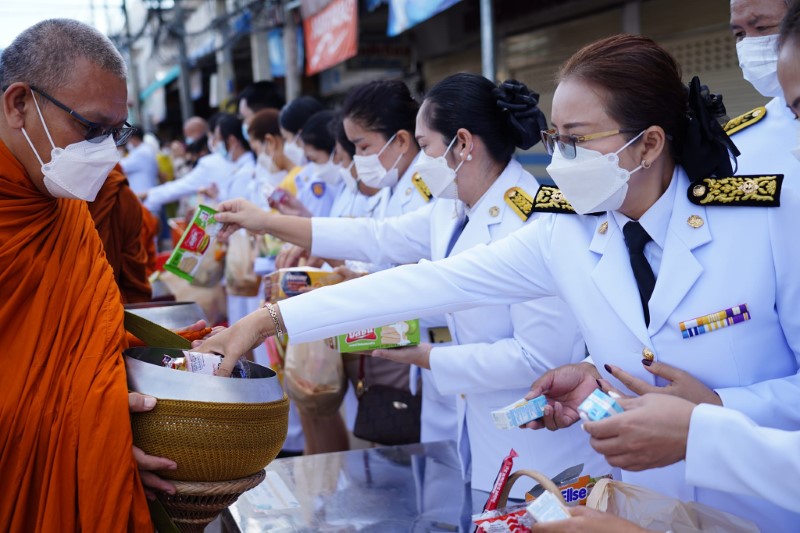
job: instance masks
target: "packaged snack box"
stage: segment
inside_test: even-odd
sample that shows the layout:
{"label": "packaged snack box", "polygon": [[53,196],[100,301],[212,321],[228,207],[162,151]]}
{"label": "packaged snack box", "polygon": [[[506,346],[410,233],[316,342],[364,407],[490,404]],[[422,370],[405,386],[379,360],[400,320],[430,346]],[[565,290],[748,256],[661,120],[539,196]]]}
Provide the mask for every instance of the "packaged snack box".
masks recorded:
{"label": "packaged snack box", "polygon": [[544,523],[566,519],[571,516],[565,507],[558,500],[552,493],[546,491],[542,495],[527,506],[528,513],[533,516],[537,523]]}
{"label": "packaged snack box", "polygon": [[265,277],[265,294],[269,294],[272,303],[301,294],[315,288],[339,283],[344,279],[340,274],[311,267],[294,267],[278,270]]}
{"label": "packaged snack box", "polygon": [[532,421],[542,417],[544,408],[547,404],[547,398],[543,395],[529,400],[522,399],[501,409],[491,412],[495,426],[499,429],[513,429]]}
{"label": "packaged snack box", "polygon": [[327,339],[331,348],[342,353],[348,353],[366,351],[384,348],[393,348],[418,345],[420,341],[419,319],[414,319],[391,324],[386,326],[366,329],[348,333]]}
{"label": "packaged snack box", "polygon": [[[586,505],[588,497],[595,485],[600,479],[611,478],[613,477],[609,474],[597,477],[592,477],[589,475],[583,475],[574,480],[569,480],[565,483],[559,484],[559,488],[564,499],[568,506],[581,505]],[[534,501],[537,498],[529,491],[525,496],[526,502]]]}
{"label": "packaged snack box", "polygon": [[622,407],[610,396],[596,388],[578,407],[580,418],[586,421],[595,421],[610,417],[615,414],[623,412]]}
{"label": "packaged snack box", "polygon": [[211,245],[222,226],[214,217],[216,211],[204,205],[199,205],[193,217],[164,266],[165,270],[173,273],[180,277],[189,281],[194,281],[202,259],[208,251],[212,249]]}

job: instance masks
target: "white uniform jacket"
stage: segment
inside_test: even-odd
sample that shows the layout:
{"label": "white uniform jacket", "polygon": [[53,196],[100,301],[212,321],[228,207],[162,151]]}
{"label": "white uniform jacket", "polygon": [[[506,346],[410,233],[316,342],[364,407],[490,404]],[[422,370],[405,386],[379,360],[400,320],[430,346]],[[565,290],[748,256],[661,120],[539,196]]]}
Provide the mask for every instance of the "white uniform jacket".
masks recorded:
{"label": "white uniform jacket", "polygon": [[311,165],[307,165],[295,176],[295,181],[297,189],[297,199],[310,211],[313,216],[328,217],[335,199],[340,190],[340,185],[331,186],[324,181],[320,180],[314,175],[310,174],[312,169]]}
{"label": "white uniform jacket", "polygon": [[766,116],[757,122],[731,134],[731,138],[741,153],[737,160],[738,168],[736,174],[751,175],[769,173],[783,173],[787,179],[783,185],[800,186],[800,162],[792,155],[791,151],[798,143],[798,124],[791,110],[789,110],[783,97],[776,97],[766,104]]}
{"label": "white uniform jacket", "polygon": [[[289,335],[300,341],[326,337],[340,331],[387,323],[414,316],[452,312],[475,307],[510,303],[554,295],[562,296],[576,317],[591,355],[601,372],[604,364],[618,365],[645,381],[657,382],[640,363],[644,353],[653,352],[655,358],[690,372],[718,392],[725,406],[741,411],[761,425],[793,430],[800,428],[800,377],[797,373],[800,348],[800,251],[796,234],[800,224],[800,199],[794,188],[784,188],[780,207],[702,207],[689,202],[686,192],[690,182],[681,168],[677,168],[672,180],[679,180],[670,215],[665,222],[665,242],[658,277],[649,305],[651,321],[647,328],[621,229],[613,216],[545,216],[490,246],[479,245],[442,261],[407,265],[288,300],[280,305]],[[623,474],[623,479],[687,500],[695,499],[756,520],[765,531],[783,531],[800,518],[762,500],[743,498],[686,485],[684,463],[653,471]],[[745,304],[751,319],[688,338],[681,334],[680,323]]]}
{"label": "white uniform jacket", "polygon": [[[800,431],[787,431],[759,426],[740,412],[712,405],[701,404],[692,411],[686,457],[686,469],[687,481],[694,485],[764,498],[790,510],[800,513],[800,485],[797,481],[800,476]],[[737,446],[722,446],[722,442],[735,442]]]}
{"label": "white uniform jacket", "polygon": [[431,202],[430,198],[426,196],[413,184],[414,168],[418,159],[419,155],[417,155],[409,166],[405,173],[401,176],[397,184],[390,189],[390,195],[385,204],[385,210],[378,213],[378,218],[398,216],[413,211]]}
{"label": "white uniform jacket", "polygon": [[[468,310],[447,314],[447,322],[455,345],[443,346],[435,345],[431,353],[431,370],[439,393],[456,396],[459,453],[465,470],[472,467],[472,488],[490,492],[503,459],[513,447],[519,455],[514,468],[531,468],[553,475],[577,463],[585,463],[585,472],[597,475],[608,473],[609,467],[589,446],[587,440],[578,427],[555,433],[496,429],[490,412],[516,402],[527,393],[531,383],[549,368],[580,361],[584,358],[585,349],[574,318],[560,299],[549,297],[526,303]],[[459,220],[455,215],[456,201],[438,200],[409,214],[380,220],[339,220],[313,219],[313,255],[349,252],[354,258],[372,262],[411,263],[423,259],[442,259]],[[467,213],[469,220],[450,255],[500,239],[523,226],[525,222],[504,200],[505,192],[516,186],[533,196],[539,187],[538,182],[515,161],[511,162],[484,195]],[[370,298],[378,312],[381,308],[381,288]],[[522,497],[530,486],[520,483],[511,496]],[[534,214],[529,221],[542,215]]]}
{"label": "white uniform jacket", "polygon": [[233,163],[229,161],[219,154],[215,153],[201,157],[194,168],[183,177],[152,188],[148,192],[144,205],[151,211],[158,211],[163,205],[193,194],[197,194],[200,190],[215,184],[220,188],[231,178],[234,167]]}

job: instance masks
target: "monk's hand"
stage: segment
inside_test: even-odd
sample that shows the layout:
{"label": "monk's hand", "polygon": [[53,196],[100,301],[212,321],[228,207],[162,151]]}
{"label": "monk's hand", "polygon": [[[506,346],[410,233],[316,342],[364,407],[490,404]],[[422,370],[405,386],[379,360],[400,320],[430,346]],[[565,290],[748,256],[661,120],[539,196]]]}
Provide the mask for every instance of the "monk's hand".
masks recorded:
{"label": "monk's hand", "polygon": [[214,326],[208,334],[201,339],[192,341],[191,346],[193,350],[197,348],[206,340],[219,333],[223,331],[228,328],[222,326]]}
{"label": "monk's hand", "polygon": [[[155,491],[161,491],[170,494],[175,494],[175,488],[173,484],[157,476],[153,471],[166,470],[173,470],[177,469],[177,464],[170,459],[148,455],[138,447],[132,446],[133,454],[139,469],[142,482],[146,496],[149,500],[153,500],[157,497]],[[132,412],[146,412],[152,410],[156,404],[156,399],[152,397],[133,392],[129,392],[129,410]]]}
{"label": "monk's hand", "polygon": [[623,398],[616,400],[625,411],[597,422],[584,422],[583,429],[591,435],[590,443],[596,451],[604,455],[610,465],[632,471],[637,471],[670,465],[685,458],[690,421],[695,404],[675,396],[659,394],[648,394],[635,398]]}
{"label": "monk's hand", "polygon": [[722,406],[722,402],[718,394],[689,373],[668,364],[656,361],[643,360],[642,364],[647,371],[670,382],[668,385],[662,387],[652,385],[631,375],[618,367],[606,365],[606,370],[633,392],[640,395],[651,393],[667,394],[677,396],[696,404],[705,403]]}
{"label": "monk's hand", "polygon": [[582,506],[568,508],[571,518],[564,520],[533,524],[531,531],[538,533],[644,533],[649,531],[638,526],[631,522],[613,515]]}
{"label": "monk's hand", "polygon": [[213,216],[217,221],[224,224],[218,235],[221,240],[225,241],[236,231],[242,228],[257,234],[266,234],[267,230],[270,214],[256,205],[246,200],[240,198],[223,202],[217,206],[218,213]]}
{"label": "monk's hand", "polygon": [[373,350],[371,356],[411,365],[415,365],[426,369],[430,369],[430,355],[432,347],[430,343],[421,343],[420,345],[398,348],[384,349]]}
{"label": "monk's hand", "polygon": [[594,366],[588,363],[581,363],[562,366],[548,371],[533,383],[530,391],[524,398],[529,399],[545,394],[549,403],[544,408],[544,416],[521,427],[532,429],[539,429],[546,428],[552,431],[570,426],[579,420],[578,407],[597,387],[598,372]]}

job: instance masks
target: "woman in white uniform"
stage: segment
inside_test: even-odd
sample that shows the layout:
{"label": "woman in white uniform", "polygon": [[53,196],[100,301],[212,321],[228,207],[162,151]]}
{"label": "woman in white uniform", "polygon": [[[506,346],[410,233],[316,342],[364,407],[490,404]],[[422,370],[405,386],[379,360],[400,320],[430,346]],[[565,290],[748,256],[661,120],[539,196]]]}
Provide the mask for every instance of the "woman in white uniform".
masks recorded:
{"label": "woman in white uniform", "polygon": [[[640,470],[661,467],[685,459],[687,482],[694,485],[766,499],[786,509],[800,513],[800,486],[797,482],[800,472],[800,431],[786,431],[758,425],[741,412],[709,404],[697,404],[672,396],[651,393],[638,398],[626,398],[618,400],[626,412],[605,420],[583,424],[595,448],[606,455],[609,461],[623,468]],[[797,119],[800,107],[800,3],[795,1],[790,7],[781,25],[776,54],[778,74],[786,101],[792,103],[788,109]],[[601,531],[598,524],[607,524],[619,531],[639,531],[612,517],[579,512],[588,516],[540,526],[534,530],[544,532]],[[792,149],[793,156],[800,160],[800,146]],[[724,442],[734,442],[736,446],[724,446]]]}
{"label": "woman in white uniform", "polygon": [[[412,213],[382,220],[313,218],[311,222],[312,255],[326,258],[345,254],[357,260],[382,263],[409,263],[425,259],[440,259],[502,238],[540,216],[527,209],[540,184],[512,158],[516,146],[527,150],[536,143],[547,122],[537,106],[539,96],[513,80],[498,86],[479,75],[457,74],[438,83],[427,95],[416,121],[416,137],[423,151],[415,167],[438,200]],[[586,351],[573,317],[559,298],[551,297],[525,303],[462,311],[446,316],[454,345],[440,346],[425,342],[414,348],[378,351],[386,358],[421,367],[439,393],[456,397],[459,451],[465,473],[471,471],[472,488],[490,492],[500,464],[512,447],[518,453],[517,468],[531,468],[553,474],[583,462],[587,474],[602,475],[610,469],[588,446],[578,427],[556,434],[529,434],[495,428],[490,413],[524,397],[530,383],[551,367],[582,361]],[[258,221],[268,217],[260,216],[248,221],[249,229],[259,231]],[[511,496],[522,498],[527,487],[520,483]],[[349,239],[347,247],[339,236]]]}
{"label": "woman in white uniform", "polygon": [[[266,335],[285,331],[299,342],[428,313],[432,314],[558,295],[564,299],[577,318],[593,361],[549,372],[536,388],[549,396],[548,425],[564,427],[578,420],[573,409],[596,386],[595,379],[625,368],[637,380],[700,403],[717,403],[743,412],[759,424],[784,429],[800,428],[798,357],[800,335],[800,248],[791,229],[800,226],[800,199],[790,186],[781,191],[782,175],[732,177],[726,145],[695,84],[688,95],[675,60],[651,40],[636,36],[617,36],[593,43],[576,53],[564,67],[553,101],[553,131],[544,136],[557,142],[549,172],[562,191],[537,195],[536,208],[563,203],[562,193],[579,213],[601,212],[595,217],[545,216],[491,246],[479,246],[439,262],[408,265],[313,292],[258,311],[202,347],[235,356]],[[751,519],[766,531],[785,531],[800,518],[759,498],[744,498],[687,485],[683,463],[653,471],[623,472],[622,479],[686,500],[696,500]],[[699,381],[688,380],[672,383],[651,372],[643,361],[657,360],[697,376]],[[236,222],[240,214],[223,216],[225,222]]]}

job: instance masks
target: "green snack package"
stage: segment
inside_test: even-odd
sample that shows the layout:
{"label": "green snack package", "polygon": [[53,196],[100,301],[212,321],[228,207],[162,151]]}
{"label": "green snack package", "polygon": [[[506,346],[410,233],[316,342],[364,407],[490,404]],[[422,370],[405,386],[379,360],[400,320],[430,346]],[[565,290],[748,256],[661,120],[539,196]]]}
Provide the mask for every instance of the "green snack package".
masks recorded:
{"label": "green snack package", "polygon": [[165,270],[169,271],[186,280],[193,281],[204,255],[210,250],[218,232],[222,228],[222,224],[216,221],[213,215],[218,212],[207,206],[199,205],[193,217],[164,266]]}
{"label": "green snack package", "polygon": [[348,353],[366,351],[385,348],[394,348],[419,345],[420,341],[419,319],[413,319],[399,322],[385,326],[361,330],[340,335],[328,339],[328,343],[331,348],[342,353]]}

